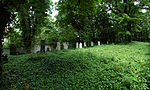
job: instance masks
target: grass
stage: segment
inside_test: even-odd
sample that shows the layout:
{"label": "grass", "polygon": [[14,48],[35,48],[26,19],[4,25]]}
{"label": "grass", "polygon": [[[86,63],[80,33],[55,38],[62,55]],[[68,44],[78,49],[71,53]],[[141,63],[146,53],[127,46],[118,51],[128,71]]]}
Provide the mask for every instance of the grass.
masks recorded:
{"label": "grass", "polygon": [[77,89],[81,90],[79,89],[87,90],[85,89],[94,90],[92,89],[101,90],[121,90],[119,89],[128,90],[148,90],[150,87],[150,57],[149,53],[150,47],[148,47],[149,43],[137,42],[133,42],[126,45],[113,45],[115,44],[108,45],[103,45],[87,48],[71,50],[64,50],[53,52],[48,52],[44,54],[33,54],[13,56],[9,56],[9,60],[8,63],[4,64],[4,71],[3,76],[5,85],[3,88],[4,90],[7,89],[18,88],[18,90],[20,90],[28,85],[31,90],[41,90],[68,89],[72,89],[76,90]]}

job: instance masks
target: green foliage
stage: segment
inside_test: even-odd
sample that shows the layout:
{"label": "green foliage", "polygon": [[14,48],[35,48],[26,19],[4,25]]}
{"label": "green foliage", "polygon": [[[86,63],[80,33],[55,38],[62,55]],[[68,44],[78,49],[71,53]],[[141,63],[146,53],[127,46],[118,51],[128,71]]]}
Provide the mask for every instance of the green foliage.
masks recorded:
{"label": "green foliage", "polygon": [[92,36],[91,35],[87,36],[88,34],[92,32],[91,25],[91,19],[89,19],[89,16],[95,14],[96,12],[96,5],[100,3],[101,0],[75,0],[77,1],[71,0],[60,0],[57,5],[57,9],[59,12],[58,16],[57,17],[57,21],[56,21],[58,26],[62,28],[64,28],[68,27],[68,25],[72,27],[73,27],[73,28],[76,32],[80,39],[83,41],[83,39],[87,39],[86,41],[90,39],[88,38]]}
{"label": "green foliage", "polygon": [[[56,47],[56,43],[59,42],[69,42],[73,40],[74,41],[76,41],[77,35],[75,34],[76,32],[73,27],[69,25],[65,27],[61,28],[59,27],[55,27],[55,23],[51,17],[50,20],[51,21],[47,21],[47,25],[46,26],[42,28],[42,31],[36,38],[37,41],[40,41],[42,39],[46,41],[45,43],[49,45],[55,45]],[[37,42],[39,43],[41,42]]]}
{"label": "green foliage", "polygon": [[77,37],[76,32],[73,27],[68,25],[67,27],[61,28],[59,32],[59,36],[58,40],[61,42],[71,42],[73,39],[75,42]]}
{"label": "green foliage", "polygon": [[[17,2],[22,4],[20,4],[15,6],[11,5],[9,6],[11,7],[7,7],[12,11],[10,12],[14,13],[14,11],[17,18],[17,19],[13,21],[16,22],[15,28],[16,26],[21,32],[23,45],[26,51],[29,52],[30,52],[30,50],[34,40],[35,40],[35,36],[41,32],[41,28],[45,25],[45,20],[47,16],[46,12],[51,11],[51,10],[50,6],[49,6],[52,2],[49,0],[46,2],[43,0],[26,0],[22,2]],[[16,4],[15,2],[14,4]],[[14,8],[11,8],[12,7]]]}
{"label": "green foliage", "polygon": [[23,45],[22,41],[21,43],[22,39],[21,31],[17,30],[19,29],[14,28],[10,28],[8,32],[6,33],[8,34],[5,34],[4,38],[8,39],[8,42],[4,42],[4,44],[3,48],[7,48],[5,47],[9,48],[11,44],[16,45],[14,46],[19,47],[23,46]]}
{"label": "green foliage", "polygon": [[29,83],[29,88],[32,89],[88,89],[99,89],[103,90],[110,89],[115,89],[119,90],[122,89],[131,90],[129,89],[136,90],[143,90],[149,89],[149,81],[150,77],[149,76],[150,68],[149,66],[150,58],[148,54],[150,48],[148,47],[149,43],[133,42],[126,45],[121,44],[119,45],[104,45],[87,48],[72,50],[65,50],[53,52],[48,52],[44,54],[41,53],[24,55],[14,56],[9,56],[9,58],[8,63],[4,64],[4,71],[3,76],[5,79],[5,84],[8,84],[3,88],[7,89],[11,89],[11,85],[12,86],[16,84],[16,88],[20,89],[25,88],[25,83]]}
{"label": "green foliage", "polygon": [[[121,0],[123,1],[115,0],[111,0],[113,1],[107,0],[102,0],[101,2],[97,2],[93,0],[89,0],[90,4],[85,0],[70,1],[68,0],[60,0],[57,5],[57,9],[59,13],[57,17],[57,25],[62,28],[67,27],[65,26],[71,25],[75,30],[79,37],[82,42],[85,41],[94,41],[99,40],[103,43],[106,43],[106,41],[118,43],[116,42],[122,42],[126,41],[130,42],[133,40],[139,40],[136,36],[140,37],[138,38],[143,38],[139,41],[148,41],[148,28],[149,24],[146,22],[149,22],[148,17],[149,19],[149,11],[148,6],[149,8],[149,2],[145,0],[143,1],[138,1],[139,4],[135,4],[136,0]],[[142,35],[137,35],[139,34],[135,31],[141,31]],[[141,12],[143,9],[147,10],[146,13]],[[123,33],[122,37],[117,35],[121,35],[117,33]]]}
{"label": "green foliage", "polygon": [[10,43],[6,42],[4,44],[3,42],[3,47],[4,49],[9,48],[9,44]]}

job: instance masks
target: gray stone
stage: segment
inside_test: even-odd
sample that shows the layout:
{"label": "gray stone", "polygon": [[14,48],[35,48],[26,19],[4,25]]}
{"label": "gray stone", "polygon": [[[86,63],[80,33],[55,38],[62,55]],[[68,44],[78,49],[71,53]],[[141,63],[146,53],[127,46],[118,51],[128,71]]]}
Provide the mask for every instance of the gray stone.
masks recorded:
{"label": "gray stone", "polygon": [[56,50],[61,50],[61,43],[59,42],[57,42],[57,45]]}
{"label": "gray stone", "polygon": [[93,40],[91,43],[91,46],[94,46]]}
{"label": "gray stone", "polygon": [[82,43],[80,42],[79,48],[82,48]]}
{"label": "gray stone", "polygon": [[51,51],[52,49],[50,45],[45,45],[45,50],[47,51]]}
{"label": "gray stone", "polygon": [[69,42],[63,42],[64,49],[68,49],[69,45]]}
{"label": "gray stone", "polygon": [[76,48],[79,48],[79,44],[80,43],[76,42]]}
{"label": "gray stone", "polygon": [[3,49],[3,55],[10,55],[10,49]]}
{"label": "gray stone", "polygon": [[98,41],[98,45],[100,45],[100,41]]}
{"label": "gray stone", "polygon": [[86,47],[86,42],[84,42],[84,47]]}

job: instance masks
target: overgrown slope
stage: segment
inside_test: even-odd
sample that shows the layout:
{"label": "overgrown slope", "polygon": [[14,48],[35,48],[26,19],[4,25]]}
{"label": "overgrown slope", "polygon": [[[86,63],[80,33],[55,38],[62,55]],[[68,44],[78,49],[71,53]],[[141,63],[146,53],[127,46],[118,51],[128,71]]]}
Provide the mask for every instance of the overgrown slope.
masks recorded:
{"label": "overgrown slope", "polygon": [[6,86],[3,87],[3,89],[14,88],[16,87],[19,90],[23,88],[27,85],[28,85],[30,89],[40,89],[45,90],[54,89],[58,90],[59,89],[75,89],[73,90],[80,89],[91,89],[89,90],[96,89],[104,90],[109,89],[118,90],[122,89],[124,90],[128,89],[135,90],[141,90],[145,89],[145,90],[150,88],[150,57],[149,52],[150,48],[148,47],[149,43],[136,42],[132,42],[132,43],[125,45],[112,45],[114,44],[108,45],[104,45],[87,48],[71,50],[65,50],[54,52],[48,52],[44,54],[35,54],[25,55],[13,56],[9,56],[9,60],[8,63],[4,64],[5,73],[4,74],[5,82]]}

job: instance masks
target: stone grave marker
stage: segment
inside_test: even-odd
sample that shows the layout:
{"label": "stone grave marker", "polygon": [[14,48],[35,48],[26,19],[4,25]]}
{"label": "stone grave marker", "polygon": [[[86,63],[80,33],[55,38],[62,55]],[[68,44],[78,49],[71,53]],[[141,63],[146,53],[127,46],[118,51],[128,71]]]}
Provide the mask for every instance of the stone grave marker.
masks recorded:
{"label": "stone grave marker", "polygon": [[98,45],[100,45],[100,41],[98,41]]}
{"label": "stone grave marker", "polygon": [[79,44],[80,43],[76,42],[76,48],[79,48]]}
{"label": "stone grave marker", "polygon": [[17,54],[16,47],[14,44],[11,44],[10,47],[10,55],[16,55]]}
{"label": "stone grave marker", "polygon": [[69,43],[70,42],[65,42],[63,43],[64,49],[68,49]]}
{"label": "stone grave marker", "polygon": [[80,42],[79,48],[82,48],[82,43]]}
{"label": "stone grave marker", "polygon": [[108,44],[109,44],[108,40],[107,43]]}
{"label": "stone grave marker", "polygon": [[45,52],[45,40],[41,40],[41,50],[39,51],[44,52]]}
{"label": "stone grave marker", "polygon": [[57,42],[57,47],[56,48],[57,50],[61,50],[61,43],[59,42]]}
{"label": "stone grave marker", "polygon": [[45,45],[46,52],[47,51],[51,51],[51,49],[50,45]]}
{"label": "stone grave marker", "polygon": [[84,42],[84,47],[86,47],[86,42]]}
{"label": "stone grave marker", "polygon": [[92,40],[91,45],[92,47],[94,44]]}

